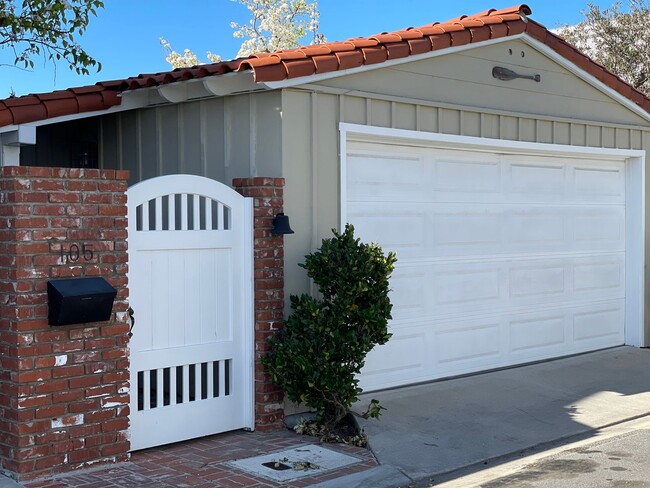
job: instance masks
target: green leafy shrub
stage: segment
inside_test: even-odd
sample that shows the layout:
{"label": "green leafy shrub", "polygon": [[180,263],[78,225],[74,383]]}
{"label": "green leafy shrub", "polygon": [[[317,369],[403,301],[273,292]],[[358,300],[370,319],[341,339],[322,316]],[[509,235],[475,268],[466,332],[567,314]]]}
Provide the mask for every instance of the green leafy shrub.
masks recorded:
{"label": "green leafy shrub", "polygon": [[[262,363],[276,384],[284,389],[289,399],[295,402],[303,403],[316,410],[319,423],[333,427],[345,417],[361,392],[355,377],[363,367],[366,355],[377,345],[385,344],[391,338],[387,326],[392,307],[389,298],[389,281],[396,259],[394,253],[383,254],[381,248],[374,244],[365,244],[354,238],[354,228],[349,223],[342,234],[334,231],[334,238],[324,239],[319,250],[306,256],[305,263],[300,265],[319,288],[322,298],[315,298],[306,294],[291,297],[292,312],[279,335],[271,341],[271,352],[263,358]],[[368,415],[378,417],[380,408],[374,399]]]}

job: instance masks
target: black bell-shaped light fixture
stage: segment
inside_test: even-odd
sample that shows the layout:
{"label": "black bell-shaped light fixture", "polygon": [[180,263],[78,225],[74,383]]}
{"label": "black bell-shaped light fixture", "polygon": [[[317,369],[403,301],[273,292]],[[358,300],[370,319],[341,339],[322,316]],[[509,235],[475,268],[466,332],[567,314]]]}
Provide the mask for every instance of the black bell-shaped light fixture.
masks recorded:
{"label": "black bell-shaped light fixture", "polygon": [[277,235],[292,234],[295,232],[291,228],[289,222],[289,217],[282,213],[278,213],[275,217],[273,221],[273,225],[272,234]]}

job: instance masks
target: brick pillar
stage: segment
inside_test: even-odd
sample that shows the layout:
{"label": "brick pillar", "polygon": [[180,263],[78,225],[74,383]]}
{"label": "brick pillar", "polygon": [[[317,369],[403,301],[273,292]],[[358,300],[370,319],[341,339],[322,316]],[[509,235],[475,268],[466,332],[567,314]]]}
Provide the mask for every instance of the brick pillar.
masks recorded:
{"label": "brick pillar", "polygon": [[283,211],[283,196],[284,178],[257,178],[233,179],[233,187],[244,196],[254,198],[254,307],[255,329],[255,396],[256,430],[265,431],[282,428],[284,416],[283,391],[271,382],[269,374],[265,372],[259,360],[269,350],[268,339],[282,327],[284,316],[284,243],[283,236],[273,236],[271,232],[275,215]]}
{"label": "brick pillar", "polygon": [[[28,167],[0,167],[0,460],[3,470],[20,479],[31,479],[98,463],[119,461],[128,459],[129,370],[128,347],[126,220],[126,194],[128,172]],[[54,327],[48,325],[47,281],[52,278],[102,276],[118,290],[110,321],[105,322]]]}

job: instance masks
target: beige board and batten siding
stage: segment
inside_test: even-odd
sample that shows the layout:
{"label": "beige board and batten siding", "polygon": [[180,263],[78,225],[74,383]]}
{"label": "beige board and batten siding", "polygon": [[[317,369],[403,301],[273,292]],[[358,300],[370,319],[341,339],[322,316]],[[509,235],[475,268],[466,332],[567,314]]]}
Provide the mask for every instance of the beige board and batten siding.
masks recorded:
{"label": "beige board and batten siding", "polygon": [[[282,147],[283,173],[286,178],[285,209],[297,234],[285,239],[285,279],[287,294],[298,294],[310,289],[311,284],[303,269],[296,266],[306,254],[318,248],[322,239],[331,236],[331,229],[340,227],[340,137],[339,126],[341,122],[398,129],[541,143],[624,149],[645,149],[650,147],[650,124],[646,120],[523,43],[518,41],[496,45],[424,61],[399,66],[399,76],[395,78],[395,67],[322,81],[317,85],[282,90]],[[527,80],[500,83],[484,71],[493,64],[483,62],[483,56],[514,56],[525,47],[525,56],[515,65],[499,61],[512,69],[523,70],[522,60],[528,60],[543,77],[542,84]],[[425,71],[428,62],[430,73],[425,90],[421,76],[409,77],[409,70]],[[646,257],[650,252],[650,225],[646,225]],[[581,95],[579,104],[571,101],[575,95]],[[552,73],[558,77],[549,87],[545,81],[554,79]],[[646,188],[650,182],[650,172],[646,171]],[[650,308],[646,300],[646,317],[650,316]],[[476,74],[470,67],[478,60]],[[650,335],[646,318],[646,342]],[[650,283],[646,272],[645,285],[648,290]],[[442,82],[435,73],[444,75]]]}
{"label": "beige board and batten siding", "polygon": [[[366,93],[440,102],[468,107],[479,107],[490,110],[507,110],[540,116],[575,118],[597,122],[645,125],[647,121],[601,91],[579,79],[570,71],[522,40],[498,43],[423,60],[390,66],[377,70],[320,81],[318,85],[348,92],[362,91]],[[541,75],[541,82],[525,79],[502,81],[492,77],[492,69],[496,66],[504,67],[523,75]]]}
{"label": "beige board and batten siding", "polygon": [[208,177],[228,185],[236,178],[256,176],[282,177],[281,132],[281,92],[274,91],[201,100],[122,112],[101,117],[100,132],[100,165],[104,168],[126,169],[131,171],[130,185],[156,176],[181,173]]}

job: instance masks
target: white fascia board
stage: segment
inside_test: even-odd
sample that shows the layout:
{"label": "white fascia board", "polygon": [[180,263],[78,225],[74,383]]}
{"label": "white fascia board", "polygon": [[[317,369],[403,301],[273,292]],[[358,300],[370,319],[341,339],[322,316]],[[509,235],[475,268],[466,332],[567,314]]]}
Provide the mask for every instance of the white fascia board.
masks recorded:
{"label": "white fascia board", "polygon": [[586,82],[615,100],[646,120],[650,121],[650,113],[642,108],[631,100],[615,90],[600,81],[592,75],[586,72],[545,44],[529,36],[523,36],[522,40],[533,48],[537,50]]}
{"label": "white fascia board", "polygon": [[219,75],[206,77],[202,79],[204,86],[210,95],[225,96],[237,93],[247,92],[251,92],[262,89],[266,90],[268,88],[263,84],[254,82],[254,74],[250,71],[235,72]]}
{"label": "white fascia board", "polygon": [[22,125],[17,125],[14,130],[3,131],[0,137],[0,141],[2,145],[11,146],[33,145],[36,144],[36,129],[34,126]]}
{"label": "white fascia board", "polygon": [[301,86],[343,76],[357,74],[419,61],[426,60],[445,55],[454,54],[481,47],[520,39],[526,35],[522,33],[516,35],[457,46],[430,52],[387,61],[370,65],[365,65],[355,68],[340,71],[336,71],[273,82],[264,82],[263,84],[272,89],[277,89]]}
{"label": "white fascia board", "polygon": [[463,149],[486,152],[540,155],[550,154],[593,159],[624,159],[645,157],[646,151],[641,150],[588,147],[546,143],[528,142],[469,136],[464,136],[379,127],[345,123],[340,123],[341,140],[352,140],[413,145],[428,145],[435,147],[457,149],[460,145]]}

